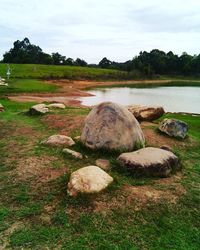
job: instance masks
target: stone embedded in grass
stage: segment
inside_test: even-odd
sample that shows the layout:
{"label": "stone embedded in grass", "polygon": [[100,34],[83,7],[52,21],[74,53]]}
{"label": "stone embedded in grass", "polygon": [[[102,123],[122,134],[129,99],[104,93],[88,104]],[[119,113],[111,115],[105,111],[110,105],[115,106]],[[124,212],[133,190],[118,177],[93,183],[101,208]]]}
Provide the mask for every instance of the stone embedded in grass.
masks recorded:
{"label": "stone embedded in grass", "polygon": [[63,148],[63,153],[70,155],[77,159],[83,159],[83,155],[80,153],[70,149],[66,148],[64,150]]}
{"label": "stone embedded in grass", "polygon": [[75,141],[80,141],[81,137],[82,136],[77,136],[73,138]]}
{"label": "stone embedded in grass", "polygon": [[55,134],[57,135],[53,135],[48,138],[47,139],[42,141],[42,144],[50,146],[63,146],[61,147],[71,146],[75,144],[75,143],[72,138],[65,135]]}
{"label": "stone embedded in grass", "polygon": [[79,193],[84,193],[88,194],[93,193],[97,193],[103,190],[110,184],[113,182],[113,178],[100,168],[96,166],[88,166],[80,169],[72,173],[68,185],[68,194],[71,196],[75,196]]}
{"label": "stone embedded in grass", "polygon": [[4,108],[2,104],[0,102],[0,112],[3,112],[4,110]]}
{"label": "stone embedded in grass", "polygon": [[148,148],[141,149],[134,152],[125,153],[121,154],[118,158],[118,161],[121,166],[128,171],[134,176],[147,176],[166,177],[170,175],[171,173],[179,168],[179,160],[176,155],[173,154],[173,153],[166,150],[160,149],[159,148],[147,147]]}
{"label": "stone embedded in grass", "polygon": [[67,107],[62,103],[52,103],[46,106],[49,108],[53,108],[64,109]]}
{"label": "stone embedded in grass", "polygon": [[132,114],[124,107],[115,103],[110,102],[106,102],[98,105],[94,107],[85,120],[85,124],[82,132],[81,139],[84,145],[92,149],[99,149],[103,148],[111,150],[130,151],[134,149],[137,146],[143,147],[145,142],[144,136],[142,131],[138,122]]}
{"label": "stone embedded in grass", "polygon": [[110,164],[109,160],[105,159],[97,159],[95,163],[96,165],[105,171],[108,171],[110,168]]}
{"label": "stone embedded in grass", "polygon": [[175,137],[184,139],[186,136],[188,131],[188,127],[187,123],[184,122],[180,120],[174,119],[164,119],[159,125],[159,130],[164,133],[172,137]]}
{"label": "stone embedded in grass", "polygon": [[131,105],[127,106],[128,110],[133,114],[138,121],[152,121],[157,119],[161,117],[165,112],[163,108],[164,107],[158,106],[150,106],[134,105]]}
{"label": "stone embedded in grass", "polygon": [[49,111],[48,107],[44,104],[39,104],[32,106],[29,111],[28,113],[31,115],[41,115],[49,112]]}

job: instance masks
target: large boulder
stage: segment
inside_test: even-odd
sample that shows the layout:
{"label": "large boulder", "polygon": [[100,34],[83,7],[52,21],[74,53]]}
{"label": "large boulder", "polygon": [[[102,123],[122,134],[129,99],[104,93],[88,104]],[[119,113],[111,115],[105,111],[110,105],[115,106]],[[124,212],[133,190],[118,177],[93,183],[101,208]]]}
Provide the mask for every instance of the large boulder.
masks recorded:
{"label": "large boulder", "polygon": [[137,147],[143,147],[145,142],[144,136],[142,131],[138,122],[132,114],[124,107],[115,103],[110,102],[106,102],[98,105],[94,107],[87,117],[85,123],[82,133],[81,137],[81,141],[88,147],[92,149],[100,149],[102,148],[119,150],[124,151],[130,151]]}
{"label": "large boulder", "polygon": [[49,112],[49,111],[48,107],[44,104],[39,104],[32,106],[29,111],[28,113],[31,115],[42,115]]}
{"label": "large boulder", "polygon": [[172,171],[173,171],[179,168],[179,161],[177,157],[171,152],[166,150],[160,149],[158,148],[148,147],[134,152],[130,152],[121,154],[118,158],[118,161],[120,165],[134,176],[149,176],[166,177],[170,175]]}
{"label": "large boulder", "polygon": [[156,106],[148,106],[134,105],[131,105],[127,106],[128,110],[133,114],[138,121],[152,121],[157,119],[161,117],[165,112],[163,108],[164,107]]}
{"label": "large boulder", "polygon": [[80,169],[72,173],[68,185],[68,192],[70,196],[75,196],[79,193],[97,193],[101,191],[107,187],[113,180],[113,178],[100,168],[96,166],[89,166]]}
{"label": "large boulder", "polygon": [[63,146],[61,147],[71,146],[75,144],[75,143],[72,138],[65,135],[56,134],[54,135],[53,135],[46,139],[42,141],[42,144],[50,146]]}
{"label": "large boulder", "polygon": [[188,127],[187,123],[184,122],[180,120],[174,119],[164,119],[159,125],[159,130],[164,133],[172,137],[175,137],[184,139],[186,136],[188,131]]}

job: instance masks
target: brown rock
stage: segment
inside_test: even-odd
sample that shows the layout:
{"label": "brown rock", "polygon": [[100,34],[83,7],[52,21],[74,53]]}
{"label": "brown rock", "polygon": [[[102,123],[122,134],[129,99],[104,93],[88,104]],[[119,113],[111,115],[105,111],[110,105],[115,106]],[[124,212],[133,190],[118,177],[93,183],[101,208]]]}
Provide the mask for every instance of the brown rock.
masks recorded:
{"label": "brown rock", "polygon": [[102,148],[119,150],[124,151],[130,151],[137,147],[143,147],[145,142],[144,136],[142,131],[138,122],[132,114],[124,107],[120,105],[110,102],[106,102],[98,105],[94,107],[87,117],[85,123],[82,133],[81,137],[81,141],[88,147],[92,149],[98,149]]}
{"label": "brown rock", "polygon": [[160,149],[159,148],[147,147],[148,148],[141,149],[134,152],[126,153],[121,154],[118,158],[118,161],[122,167],[128,170],[131,174],[135,176],[139,175],[152,176],[166,177],[170,175],[172,171],[178,169],[179,167],[179,161],[178,159],[173,153],[166,150]]}
{"label": "brown rock", "polygon": [[165,113],[163,107],[157,106],[148,106],[134,105],[130,105],[126,107],[128,108],[128,110],[133,114],[138,121],[151,121],[155,120],[159,118]]}

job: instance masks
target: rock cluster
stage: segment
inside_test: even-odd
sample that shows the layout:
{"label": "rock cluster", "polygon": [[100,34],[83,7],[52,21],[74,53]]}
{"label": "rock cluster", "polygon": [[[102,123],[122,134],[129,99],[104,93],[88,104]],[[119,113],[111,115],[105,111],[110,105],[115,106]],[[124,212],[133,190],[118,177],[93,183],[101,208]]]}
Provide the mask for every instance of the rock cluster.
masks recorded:
{"label": "rock cluster", "polygon": [[44,104],[37,104],[31,107],[28,112],[31,115],[41,115],[45,114],[49,112],[51,108],[65,109],[66,106],[64,104],[60,103],[52,103],[48,105]]}

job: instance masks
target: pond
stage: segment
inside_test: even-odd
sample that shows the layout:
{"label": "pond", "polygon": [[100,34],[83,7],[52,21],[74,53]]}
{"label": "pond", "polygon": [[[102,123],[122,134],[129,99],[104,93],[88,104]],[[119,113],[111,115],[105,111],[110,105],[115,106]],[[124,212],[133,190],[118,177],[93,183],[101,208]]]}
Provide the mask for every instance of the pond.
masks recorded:
{"label": "pond", "polygon": [[143,88],[123,87],[105,88],[101,88],[93,90],[87,91],[95,96],[83,97],[81,98],[82,104],[88,106],[95,105],[102,102],[109,101],[115,102],[124,105],[129,105],[133,104],[142,105],[156,105],[163,106],[166,112],[181,112],[196,113],[200,114],[200,87],[190,87],[186,86],[182,87],[168,87],[154,87],[146,88],[148,87]]}

